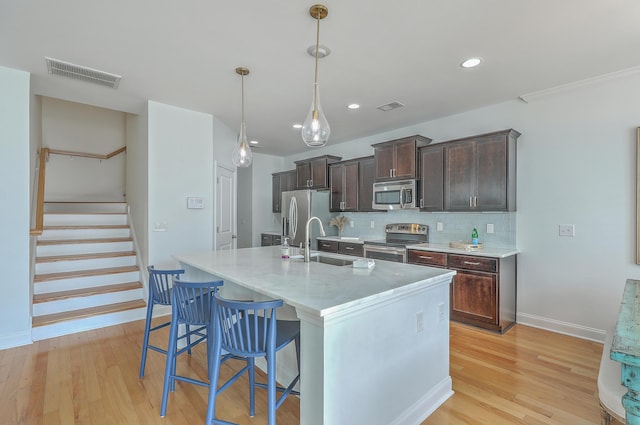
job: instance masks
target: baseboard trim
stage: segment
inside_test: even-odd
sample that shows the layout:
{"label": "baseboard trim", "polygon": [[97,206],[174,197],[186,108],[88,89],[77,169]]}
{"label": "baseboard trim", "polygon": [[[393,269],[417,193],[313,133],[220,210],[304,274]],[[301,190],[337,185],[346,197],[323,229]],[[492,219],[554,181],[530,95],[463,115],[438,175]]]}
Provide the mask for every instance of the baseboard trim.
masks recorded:
{"label": "baseboard trim", "polygon": [[0,337],[0,350],[2,350],[32,344],[31,332],[29,329],[28,331],[6,336]]}
{"label": "baseboard trim", "polygon": [[390,425],[419,425],[449,398],[454,394],[451,377],[448,376],[435,386],[430,392],[426,394],[415,403],[402,413],[402,415],[393,421]]}
{"label": "baseboard trim", "polygon": [[517,323],[542,329],[554,332],[597,342],[604,343],[606,331],[599,329],[584,326],[557,320],[519,312],[517,315]]}

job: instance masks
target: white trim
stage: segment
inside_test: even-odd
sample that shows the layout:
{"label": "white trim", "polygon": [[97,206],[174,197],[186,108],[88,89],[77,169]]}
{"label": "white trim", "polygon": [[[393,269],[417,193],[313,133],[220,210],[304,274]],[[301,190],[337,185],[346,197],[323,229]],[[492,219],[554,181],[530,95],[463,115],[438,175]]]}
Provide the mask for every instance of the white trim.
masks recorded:
{"label": "white trim", "polygon": [[24,332],[10,335],[5,335],[0,338],[0,350],[2,350],[32,344],[31,329],[29,329],[28,332]]}
{"label": "white trim", "polygon": [[603,343],[605,339],[606,330],[603,330],[580,325],[542,317],[524,313],[517,313],[517,323],[542,329],[557,333],[563,334],[597,342]]}
{"label": "white trim", "polygon": [[618,71],[595,77],[585,79],[554,87],[526,94],[520,95],[518,98],[527,103],[539,98],[555,94],[573,90],[586,86],[609,81],[615,79],[634,75],[640,73],[640,66]]}
{"label": "white trim", "polygon": [[454,394],[452,387],[452,378],[448,376],[439,383],[430,391],[412,405],[389,425],[419,425],[449,398]]}

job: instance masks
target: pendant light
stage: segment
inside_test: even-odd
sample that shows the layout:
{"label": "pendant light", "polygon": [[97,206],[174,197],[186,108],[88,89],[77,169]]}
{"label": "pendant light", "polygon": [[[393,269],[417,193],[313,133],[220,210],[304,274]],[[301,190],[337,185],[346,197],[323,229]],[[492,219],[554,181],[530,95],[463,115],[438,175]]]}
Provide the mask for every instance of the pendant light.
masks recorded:
{"label": "pendant light", "polygon": [[303,124],[302,131],[302,138],[308,147],[320,147],[325,146],[329,138],[331,132],[329,124],[322,110],[319,99],[318,72],[319,31],[320,27],[320,20],[325,18],[328,14],[328,8],[320,4],[316,4],[311,7],[309,12],[312,17],[317,20],[317,32],[315,54],[315,76],[313,90],[313,98],[310,110]]}
{"label": "pendant light", "polygon": [[244,76],[249,75],[249,69],[244,67],[239,67],[234,71],[242,77],[242,91],[241,114],[241,121],[240,132],[238,136],[238,142],[232,154],[232,161],[235,166],[242,168],[246,168],[250,166],[252,162],[252,152],[249,144],[247,140],[244,116]]}

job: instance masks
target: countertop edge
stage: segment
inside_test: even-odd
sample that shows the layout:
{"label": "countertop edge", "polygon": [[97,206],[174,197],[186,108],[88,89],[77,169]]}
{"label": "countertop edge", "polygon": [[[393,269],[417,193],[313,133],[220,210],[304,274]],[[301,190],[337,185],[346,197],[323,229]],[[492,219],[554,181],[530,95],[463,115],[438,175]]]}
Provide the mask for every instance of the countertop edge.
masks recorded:
{"label": "countertop edge", "polygon": [[485,247],[484,249],[475,251],[470,251],[459,249],[450,248],[448,245],[440,244],[432,244],[428,243],[426,244],[407,245],[407,249],[435,252],[441,252],[450,254],[454,254],[476,256],[498,258],[507,258],[519,254],[519,250],[507,248],[489,248]]}

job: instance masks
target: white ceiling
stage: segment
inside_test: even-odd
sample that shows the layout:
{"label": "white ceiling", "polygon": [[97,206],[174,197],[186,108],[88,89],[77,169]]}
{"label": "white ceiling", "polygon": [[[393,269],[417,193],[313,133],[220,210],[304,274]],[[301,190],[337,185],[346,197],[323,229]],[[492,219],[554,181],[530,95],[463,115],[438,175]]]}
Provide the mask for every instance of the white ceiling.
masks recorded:
{"label": "white ceiling", "polygon": [[[306,147],[292,124],[302,122],[310,108],[315,60],[305,52],[316,40],[316,21],[307,13],[314,1],[203,1],[113,0],[107,3],[81,0],[0,0],[0,65],[32,72],[34,93],[135,113],[147,99],[212,114],[233,129],[239,128],[241,81],[234,68],[245,65],[252,71],[245,79],[245,109],[248,138],[261,141],[258,152],[285,156],[311,149]],[[533,92],[640,66],[640,2],[636,0],[355,0],[328,1],[329,16],[320,23],[320,43],[331,49],[331,54],[319,62],[320,101],[332,128],[330,145],[512,99]],[[46,74],[45,56],[124,76],[117,90]],[[471,55],[484,58],[481,67],[465,70],[458,65]],[[407,106],[383,113],[376,107],[395,100]],[[363,106],[354,112],[345,107],[355,101]]]}

